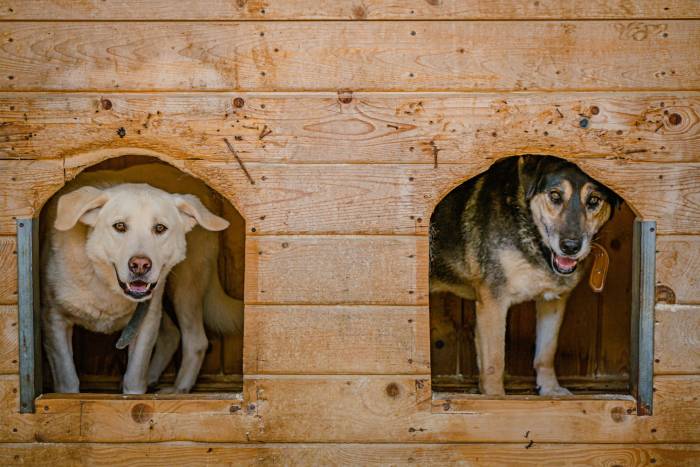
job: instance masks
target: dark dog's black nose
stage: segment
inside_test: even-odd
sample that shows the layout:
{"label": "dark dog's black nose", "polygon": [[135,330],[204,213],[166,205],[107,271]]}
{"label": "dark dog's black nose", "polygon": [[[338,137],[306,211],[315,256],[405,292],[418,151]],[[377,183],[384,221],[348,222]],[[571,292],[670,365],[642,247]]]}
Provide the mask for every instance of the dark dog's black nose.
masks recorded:
{"label": "dark dog's black nose", "polygon": [[582,239],[574,239],[566,238],[560,240],[560,248],[562,252],[567,255],[574,255],[580,251],[582,244]]}
{"label": "dark dog's black nose", "polygon": [[137,275],[141,275],[145,274],[150,271],[152,264],[150,258],[142,256],[135,256],[129,259],[129,269],[132,273]]}

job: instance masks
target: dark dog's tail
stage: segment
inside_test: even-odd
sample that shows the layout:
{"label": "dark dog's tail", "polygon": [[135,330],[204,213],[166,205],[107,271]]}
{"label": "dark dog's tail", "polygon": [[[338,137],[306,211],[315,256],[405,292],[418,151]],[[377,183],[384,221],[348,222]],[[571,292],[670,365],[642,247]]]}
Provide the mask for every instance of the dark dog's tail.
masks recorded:
{"label": "dark dog's tail", "polygon": [[242,335],[243,331],[243,301],[233,298],[226,294],[219,279],[217,262],[214,260],[214,266],[204,302],[204,320],[207,328],[224,335],[238,334]]}

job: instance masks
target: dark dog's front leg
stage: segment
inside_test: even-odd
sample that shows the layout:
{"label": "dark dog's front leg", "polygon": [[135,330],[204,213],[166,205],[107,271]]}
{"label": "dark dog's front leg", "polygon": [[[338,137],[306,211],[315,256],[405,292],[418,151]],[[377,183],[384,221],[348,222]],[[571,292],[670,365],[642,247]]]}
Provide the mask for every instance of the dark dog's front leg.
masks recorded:
{"label": "dark dog's front leg", "polygon": [[480,389],[482,394],[493,395],[505,395],[503,378],[505,366],[505,337],[508,306],[492,298],[489,291],[482,290],[476,303],[476,331],[475,335],[477,354],[477,360],[480,372]]}
{"label": "dark dog's front leg", "polygon": [[534,365],[537,375],[537,387],[540,395],[571,395],[569,391],[559,385],[554,367],[559,331],[563,320],[568,294],[557,299],[549,301],[541,299],[536,301],[537,318],[536,339],[536,348]]}

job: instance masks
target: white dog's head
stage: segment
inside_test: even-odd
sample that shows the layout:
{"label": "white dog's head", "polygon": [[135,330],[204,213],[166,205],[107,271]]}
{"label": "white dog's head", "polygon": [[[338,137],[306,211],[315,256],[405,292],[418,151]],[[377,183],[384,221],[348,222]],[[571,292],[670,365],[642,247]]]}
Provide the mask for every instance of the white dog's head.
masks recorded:
{"label": "white dog's head", "polygon": [[86,252],[95,269],[95,273],[115,291],[134,301],[142,301],[148,299],[159,280],[164,280],[170,270],[186,256],[186,233],[198,224],[207,230],[219,231],[229,227],[227,221],[211,213],[196,196],[187,194],[171,194],[144,184],[123,184],[103,189],[87,186],[61,196],[58,201],[57,214],[54,226],[57,230],[64,231],[74,228],[78,222],[88,226]]}

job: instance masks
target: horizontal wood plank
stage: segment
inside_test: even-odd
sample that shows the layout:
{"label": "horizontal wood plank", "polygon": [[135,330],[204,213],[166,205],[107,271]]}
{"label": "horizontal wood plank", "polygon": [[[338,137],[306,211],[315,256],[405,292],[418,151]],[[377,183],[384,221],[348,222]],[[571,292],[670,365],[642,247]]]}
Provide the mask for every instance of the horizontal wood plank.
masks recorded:
{"label": "horizontal wood plank", "polygon": [[47,22],[0,22],[0,52],[0,90],[99,90],[213,90],[334,91],[340,89],[409,91],[564,90],[699,90],[700,77],[696,69],[697,50],[700,46],[700,29],[696,21],[686,20],[618,21],[460,22],[456,21],[346,22],[139,23]]}
{"label": "horizontal wood plank", "polygon": [[474,405],[471,413],[433,413],[429,380],[413,377],[388,376],[323,377],[291,377],[273,376],[246,380],[243,400],[189,399],[160,399],[151,395],[138,398],[40,398],[36,415],[17,413],[17,379],[1,379],[0,384],[1,406],[5,428],[0,434],[3,442],[49,441],[54,442],[149,442],[172,441],[247,442],[493,442],[525,443],[568,442],[575,438],[580,443],[657,443],[670,442],[697,443],[700,438],[700,426],[696,423],[700,413],[700,379],[696,376],[658,376],[655,380],[655,409],[653,417],[639,417],[634,412],[634,404],[624,400],[556,401],[507,400],[499,404]]}
{"label": "horizontal wood plank", "polygon": [[258,374],[415,374],[430,375],[430,349],[428,307],[365,306],[361,307],[334,306],[265,306],[247,305],[246,313],[244,371],[247,376]]}
{"label": "horizontal wood plank", "polygon": [[700,306],[666,305],[656,305],[655,316],[655,328],[654,355],[655,359],[654,370],[655,374],[700,374],[700,322]]}
{"label": "horizontal wood plank", "polygon": [[0,305],[16,304],[18,297],[18,281],[16,241],[14,237],[0,237]]}
{"label": "horizontal wood plank", "polygon": [[[439,164],[460,163],[477,158],[495,159],[515,154],[550,154],[573,158],[616,158],[627,161],[700,162],[700,96],[696,93],[600,93],[514,94],[418,93],[414,94],[333,93],[298,94],[276,93],[78,94],[0,93],[0,158],[15,159],[67,158],[67,168],[82,164],[81,154],[102,149],[137,148],[166,154],[177,159],[204,159],[210,161],[229,161],[232,157],[222,138],[228,138],[244,162],[323,163],[434,163],[436,152]],[[586,128],[581,127],[581,120],[586,119]]]}
{"label": "horizontal wood plank", "polygon": [[86,444],[77,443],[69,444],[0,444],[0,465],[39,465],[148,466],[250,465],[446,465],[480,466],[485,465],[514,466],[540,466],[544,464],[630,467],[654,464],[661,466],[693,467],[700,463],[700,446],[696,444],[655,444],[650,445],[628,444],[545,444],[524,439],[522,443],[512,444],[271,444],[180,443]]}
{"label": "horizontal wood plank", "polygon": [[261,237],[249,237],[246,243],[246,260],[245,299],[247,304],[377,304],[396,305],[428,305],[427,237],[375,236],[353,237],[327,236],[313,236],[285,237],[265,236]]}
{"label": "horizontal wood plank", "polygon": [[0,374],[14,374],[18,373],[18,351],[19,347],[18,342],[18,312],[16,306],[6,306],[0,306]]}
{"label": "horizontal wood plank", "polygon": [[656,280],[657,284],[657,301],[670,304],[700,304],[700,236],[657,236]]}
{"label": "horizontal wood plank", "polygon": [[284,20],[313,19],[334,20],[439,19],[457,20],[512,19],[627,19],[700,18],[700,6],[692,0],[670,0],[663,2],[652,0],[589,2],[575,2],[551,0],[528,2],[513,0],[406,0],[399,2],[388,0],[341,1],[325,0],[310,3],[305,0],[277,0],[273,2],[258,0],[191,0],[187,2],[174,2],[166,0],[127,0],[116,3],[99,0],[87,0],[76,4],[59,0],[1,0],[0,5],[0,20]]}

